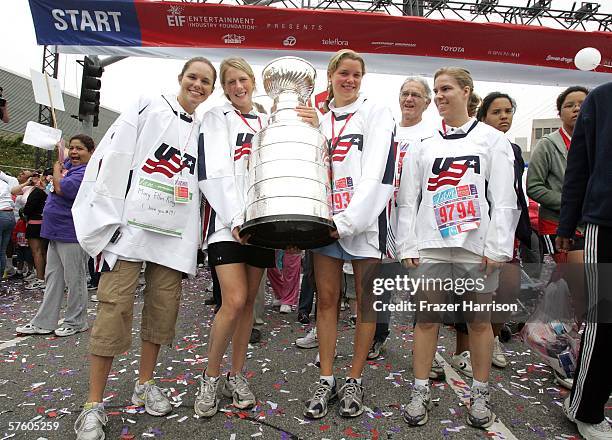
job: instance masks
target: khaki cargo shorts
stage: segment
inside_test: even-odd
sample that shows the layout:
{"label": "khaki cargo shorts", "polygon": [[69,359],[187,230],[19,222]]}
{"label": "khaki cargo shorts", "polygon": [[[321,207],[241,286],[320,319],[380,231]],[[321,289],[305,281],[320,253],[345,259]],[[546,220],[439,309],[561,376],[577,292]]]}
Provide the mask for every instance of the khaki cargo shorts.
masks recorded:
{"label": "khaki cargo shorts", "polygon": [[[103,273],[99,281],[97,315],[91,332],[89,350],[91,354],[102,356],[115,356],[129,350],[132,340],[132,327],[135,291],[137,287],[142,263],[122,260],[118,260],[111,271]],[[181,296],[181,272],[147,261],[144,275],[146,283],[141,323],[141,339],[155,344],[164,345],[172,344],[175,334],[175,328]]]}

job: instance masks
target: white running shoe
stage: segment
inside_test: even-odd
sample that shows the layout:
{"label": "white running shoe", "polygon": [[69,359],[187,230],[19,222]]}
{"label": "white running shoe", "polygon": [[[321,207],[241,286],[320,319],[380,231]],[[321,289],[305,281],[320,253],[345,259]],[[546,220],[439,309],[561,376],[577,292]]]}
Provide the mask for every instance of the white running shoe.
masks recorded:
{"label": "white running shoe", "polygon": [[103,405],[99,403],[87,403],[84,407],[77,419],[74,426],[75,433],[77,434],[77,440],[104,440],[105,436],[104,429],[108,421]]}
{"label": "white running shoe", "polygon": [[16,330],[17,334],[22,334],[26,335],[39,334],[44,335],[53,333],[53,330],[45,329],[35,326],[31,323],[25,324],[27,325],[17,327]]}
{"label": "white running shoe", "polygon": [[55,335],[59,337],[64,337],[71,336],[77,333],[83,332],[88,330],[88,325],[83,326],[85,327],[80,328],[64,325],[54,331]]}
{"label": "white running shoe", "polygon": [[173,408],[169,399],[160,388],[156,385],[154,380],[152,379],[140,385],[138,380],[136,381],[132,398],[132,404],[139,406],[144,406],[147,413],[154,416],[163,416],[171,412]]}
{"label": "white running shoe", "polygon": [[470,356],[470,352],[467,350],[457,355],[457,353],[451,357],[451,364],[454,368],[468,377],[473,377],[472,367],[471,362]]}
{"label": "white running shoe", "polygon": [[317,331],[315,325],[304,337],[298,338],[296,340],[296,346],[304,349],[317,348],[319,344],[318,345]]}
{"label": "white running shoe", "polygon": [[36,279],[27,285],[25,287],[26,290],[37,290],[39,289],[44,290],[46,286],[44,280]]}
{"label": "white running shoe", "polygon": [[505,368],[507,366],[508,362],[505,356],[503,347],[497,335],[494,340],[493,349],[492,360],[492,364],[497,367],[501,368]]}

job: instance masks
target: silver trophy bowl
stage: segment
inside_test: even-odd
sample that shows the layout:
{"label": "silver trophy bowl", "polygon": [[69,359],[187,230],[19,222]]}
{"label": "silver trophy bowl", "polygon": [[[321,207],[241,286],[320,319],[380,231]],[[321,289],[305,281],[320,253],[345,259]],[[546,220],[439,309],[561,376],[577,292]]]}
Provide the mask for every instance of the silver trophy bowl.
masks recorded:
{"label": "silver trophy bowl", "polygon": [[300,119],[295,111],[297,105],[307,103],[314,88],[316,71],[310,63],[298,57],[283,57],[274,60],[265,67],[262,73],[265,91],[274,101],[273,111],[269,125],[253,137],[249,166],[246,215],[240,234],[250,236],[249,243],[260,246],[281,249],[292,247],[308,249],[324,246],[334,241],[329,234],[333,228],[331,202],[330,162],[326,139],[320,131]]}

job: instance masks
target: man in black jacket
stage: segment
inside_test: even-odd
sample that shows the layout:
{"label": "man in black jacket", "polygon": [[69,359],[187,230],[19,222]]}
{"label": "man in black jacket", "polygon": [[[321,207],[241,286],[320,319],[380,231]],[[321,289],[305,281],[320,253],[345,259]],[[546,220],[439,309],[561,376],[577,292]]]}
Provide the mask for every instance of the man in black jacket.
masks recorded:
{"label": "man in black jacket", "polygon": [[582,106],[575,128],[568,157],[562,194],[560,221],[557,232],[556,245],[559,250],[566,251],[571,248],[571,238],[580,219],[587,225],[585,243],[586,303],[588,307],[572,391],[564,406],[568,418],[576,423],[580,434],[587,439],[612,439],[612,430],[603,413],[612,389],[612,376],[609,371],[608,357],[612,335],[612,271],[604,269],[612,260],[612,154],[612,81],[595,89],[588,95]]}

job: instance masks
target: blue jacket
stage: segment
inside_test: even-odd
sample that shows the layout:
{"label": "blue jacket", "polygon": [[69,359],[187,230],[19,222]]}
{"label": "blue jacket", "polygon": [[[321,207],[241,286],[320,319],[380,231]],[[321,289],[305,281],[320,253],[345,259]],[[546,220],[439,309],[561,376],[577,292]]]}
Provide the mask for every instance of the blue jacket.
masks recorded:
{"label": "blue jacket", "polygon": [[579,221],[608,227],[612,227],[612,81],[591,91],[582,105],[573,134],[567,162],[562,194],[560,223],[556,234],[562,237],[571,237]]}

